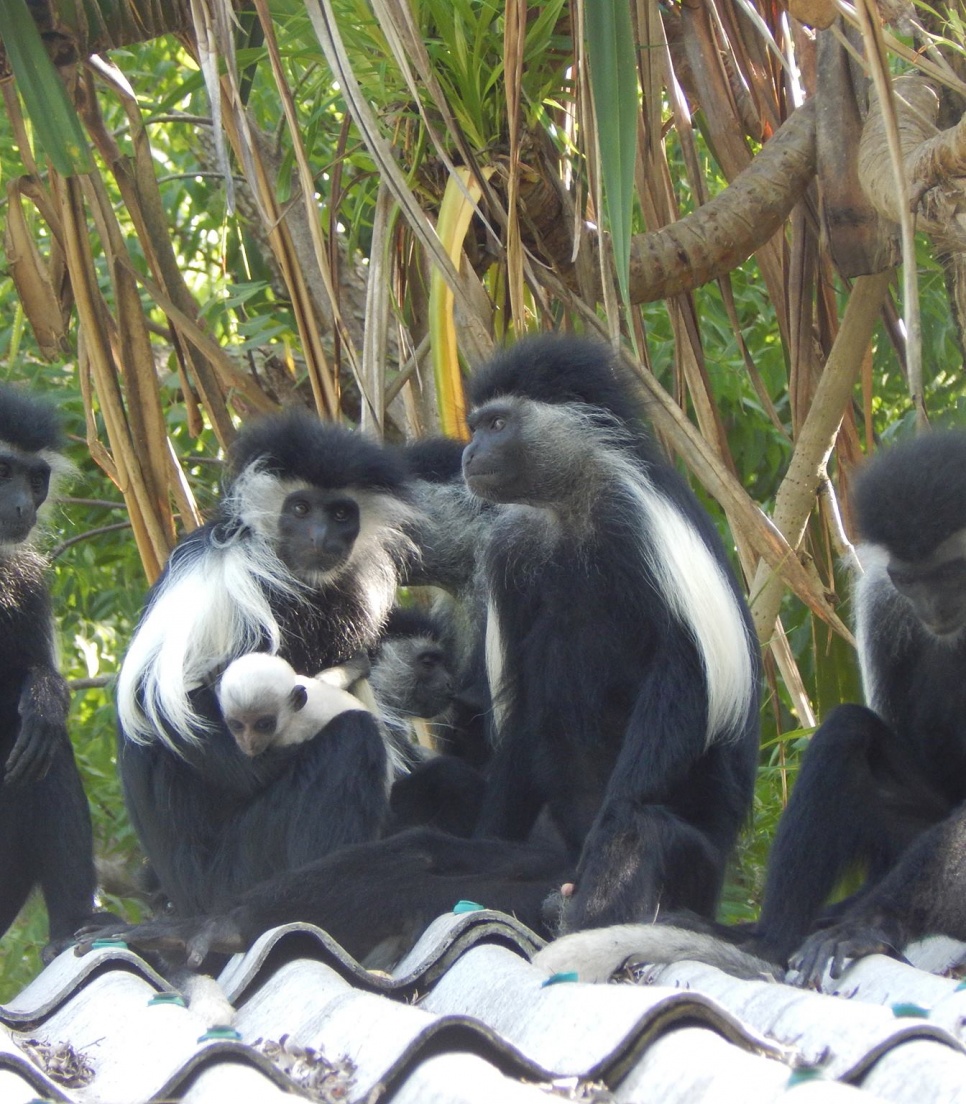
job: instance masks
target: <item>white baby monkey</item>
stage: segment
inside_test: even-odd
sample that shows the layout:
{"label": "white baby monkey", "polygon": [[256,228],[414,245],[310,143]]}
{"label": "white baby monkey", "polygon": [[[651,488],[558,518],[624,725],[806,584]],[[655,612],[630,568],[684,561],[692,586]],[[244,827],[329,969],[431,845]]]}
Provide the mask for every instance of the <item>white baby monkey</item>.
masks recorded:
{"label": "white baby monkey", "polygon": [[302,743],[317,735],[335,716],[351,710],[367,710],[366,705],[345,688],[367,673],[353,662],[321,672],[317,677],[299,676],[283,658],[265,653],[248,653],[236,659],[226,668],[219,682],[217,696],[225,724],[242,752],[252,758],[268,749]]}

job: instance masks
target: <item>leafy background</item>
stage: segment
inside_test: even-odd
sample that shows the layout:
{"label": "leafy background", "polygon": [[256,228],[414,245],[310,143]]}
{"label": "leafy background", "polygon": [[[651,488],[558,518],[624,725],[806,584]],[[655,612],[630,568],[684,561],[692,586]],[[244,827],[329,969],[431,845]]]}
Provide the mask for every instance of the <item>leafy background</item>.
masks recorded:
{"label": "leafy background", "polygon": [[[711,443],[717,468],[734,474],[750,500],[770,516],[852,286],[831,264],[814,187],[780,233],[781,289],[754,258],[671,299],[631,303],[623,260],[635,237],[692,214],[721,193],[794,108],[791,79],[769,50],[800,60],[810,57],[808,36],[777,5],[716,0],[693,6],[602,0],[591,7],[612,19],[585,36],[581,4],[555,0],[536,6],[492,0],[346,0],[320,5],[293,0],[241,6],[233,57],[222,51],[222,106],[228,132],[250,125],[229,150],[235,207],[229,203],[201,52],[182,4],[118,5],[103,13],[137,11],[149,42],[82,28],[77,39],[109,54],[113,74],[80,65],[63,69],[94,150],[94,169],[74,177],[91,251],[90,278],[104,309],[88,313],[53,279],[55,305],[65,318],[54,352],[35,338],[37,318],[12,278],[12,251],[0,276],[0,376],[51,396],[64,413],[78,476],[46,532],[64,671],[75,684],[72,735],[92,807],[97,850],[133,872],[139,857],[116,782],[110,685],[165,545],[202,515],[217,495],[223,443],[241,418],[279,402],[301,401],[393,438],[441,427],[459,433],[459,412],[444,401],[481,353],[480,334],[500,340],[552,325],[611,334],[646,361],[646,372]],[[793,690],[770,654],[762,707],[763,747],[755,810],[721,908],[727,921],[756,915],[767,848],[815,715],[860,693],[852,646],[805,604],[802,586],[788,581],[779,612],[790,650]],[[895,284],[830,464],[831,486],[845,496],[849,466],[877,442],[915,431]],[[17,203],[48,275],[57,274],[70,190],[35,150],[34,124],[8,83],[0,123],[0,226],[7,230]],[[966,396],[956,325],[933,241],[920,236],[915,253],[927,406],[934,422],[962,421]],[[587,232],[606,225],[614,240],[603,293],[562,273],[547,239],[559,225],[535,229],[531,222],[553,206],[551,180],[568,191],[570,216]],[[196,323],[228,357],[217,369],[218,402],[209,401],[188,353],[187,326],[157,291],[156,241],[143,225],[150,215],[169,243]],[[825,511],[813,510],[804,541],[819,599],[849,621],[841,551]],[[35,975],[46,926],[42,908],[34,902],[0,945],[0,1001]],[[718,104],[696,74],[695,48],[710,41],[730,60],[753,104]],[[446,239],[446,203],[467,230],[447,243],[463,277],[456,287],[400,205],[407,198]],[[147,492],[137,497],[116,466],[145,459],[161,439],[172,448],[186,490],[173,491],[170,468],[145,473]],[[963,33],[955,14],[927,8],[934,45],[961,72]],[[753,578],[747,531],[729,528],[722,507],[700,482],[692,480],[735,552],[736,569]],[[321,10],[333,14],[350,69],[335,79],[315,22]],[[156,182],[159,211],[124,189],[110,150]],[[110,365],[129,420],[127,438],[110,419],[108,374],[91,369],[94,352]],[[62,222],[11,190],[33,166]],[[134,383],[157,392],[161,422],[136,433]],[[393,161],[380,163],[376,141],[346,102],[355,81]],[[891,64],[906,70],[917,32],[891,29]],[[270,13],[279,66],[253,28],[259,11]],[[660,429],[684,471],[697,468],[687,441]],[[124,358],[137,334],[145,336],[149,363]],[[411,80],[421,48],[436,84]],[[232,108],[225,81],[244,92],[247,114]],[[401,50],[391,34],[413,28],[419,44]],[[139,277],[126,299],[119,256]],[[470,221],[465,192],[482,195],[482,214]],[[131,900],[105,899],[106,906],[137,916]],[[310,208],[323,249],[298,217]],[[215,21],[224,6],[213,0],[199,6]],[[392,165],[404,190],[386,193]],[[795,318],[808,337],[792,343]],[[277,240],[291,218],[291,240]]]}

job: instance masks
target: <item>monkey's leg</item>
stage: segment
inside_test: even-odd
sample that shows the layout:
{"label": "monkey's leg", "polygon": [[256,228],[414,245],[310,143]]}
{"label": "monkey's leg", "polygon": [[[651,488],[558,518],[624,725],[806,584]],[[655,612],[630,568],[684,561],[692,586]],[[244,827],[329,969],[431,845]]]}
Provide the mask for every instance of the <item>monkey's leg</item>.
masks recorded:
{"label": "monkey's leg", "polygon": [[36,813],[33,819],[36,833],[34,848],[37,864],[37,877],[43,893],[48,914],[50,942],[66,939],[93,914],[95,879],[91,820],[87,801],[70,745],[65,743],[57,751],[49,771],[33,788]]}
{"label": "monkey's leg", "polygon": [[903,854],[889,874],[851,908],[838,923],[808,937],[791,959],[791,965],[801,973],[800,985],[818,985],[826,968],[830,966],[832,978],[840,977],[846,959],[873,953],[899,954],[907,944],[927,934],[938,933],[960,940],[966,939],[966,806],[960,806],[953,814],[920,835]]}
{"label": "monkey's leg", "polygon": [[35,783],[26,783],[21,786],[11,787],[0,784],[0,936],[10,927],[26,901],[36,876],[29,836],[34,823],[31,817],[31,802]]}
{"label": "monkey's leg", "polygon": [[724,858],[705,833],[667,808],[658,805],[642,806],[626,800],[612,800],[604,807],[585,843],[576,876],[574,893],[564,912],[562,926],[567,932],[617,923],[651,922],[667,911],[687,909],[704,916],[713,916],[721,883]]}
{"label": "monkey's leg", "polygon": [[262,932],[280,924],[301,921],[319,925],[360,961],[375,948],[391,944],[400,947],[412,942],[435,916],[450,911],[461,898],[512,914],[539,931],[543,899],[569,874],[569,861],[559,848],[488,840],[462,840],[428,829],[415,829],[386,839],[344,848],[320,860],[267,881],[244,894],[217,915],[183,920],[158,919],[143,925],[102,927],[90,931],[79,949],[82,954],[92,939],[113,935],[139,948],[183,956],[195,967],[211,952],[235,952],[248,948]]}
{"label": "monkey's leg", "polygon": [[882,878],[910,842],[949,810],[923,780],[889,726],[864,706],[848,705],[835,709],[813,737],[803,759],[800,773],[787,808],[780,821],[768,865],[763,906],[758,927],[764,945],[775,958],[786,959],[806,935],[832,892],[845,876],[857,867],[865,867],[870,885]]}

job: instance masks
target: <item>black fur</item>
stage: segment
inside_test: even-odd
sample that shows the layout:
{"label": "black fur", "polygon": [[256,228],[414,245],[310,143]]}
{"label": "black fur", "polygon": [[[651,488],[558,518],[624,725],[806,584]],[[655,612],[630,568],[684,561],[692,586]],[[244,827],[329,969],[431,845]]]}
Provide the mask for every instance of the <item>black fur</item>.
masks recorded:
{"label": "black fur", "polygon": [[401,451],[411,477],[431,483],[445,483],[452,480],[461,480],[461,469],[462,453],[466,443],[456,439],[442,436],[433,436],[412,441]]}
{"label": "black fur", "polygon": [[[35,493],[35,505],[22,503],[23,491],[14,486],[16,471],[0,478],[0,636],[0,880],[0,935],[12,924],[33,887],[39,886],[45,899],[51,941],[65,938],[92,914],[95,883],[90,816],[67,731],[69,690],[56,665],[53,627],[45,561],[25,540],[36,519],[37,499],[46,494],[46,485]],[[48,473],[62,440],[58,416],[52,406],[9,388],[0,388],[0,459],[14,467],[21,461]],[[26,511],[22,522],[7,523],[8,514]],[[14,446],[9,456],[3,445]],[[10,506],[11,494],[19,505]]]}
{"label": "black fur", "polygon": [[301,479],[316,487],[331,489],[357,486],[400,494],[405,494],[405,468],[390,450],[382,448],[358,433],[333,423],[327,423],[321,433],[319,419],[304,408],[292,407],[278,415],[251,423],[236,440],[231,450],[231,468],[236,474],[256,463],[270,473],[289,479]]}
{"label": "black fur", "polygon": [[482,767],[490,758],[489,714],[491,705],[485,667],[484,640],[486,608],[485,585],[479,558],[492,522],[493,508],[468,492],[462,478],[462,442],[438,437],[411,442],[402,451],[424,519],[416,536],[421,553],[406,573],[410,585],[429,585],[436,589],[432,612],[440,645],[453,672],[453,694],[440,736],[440,750],[459,756],[475,767]]}
{"label": "black fur", "polygon": [[93,937],[119,937],[142,951],[159,950],[197,966],[212,952],[231,953],[247,949],[261,933],[275,925],[299,921],[317,924],[358,960],[373,968],[389,968],[435,917],[450,910],[461,898],[511,913],[536,932],[543,931],[543,900],[568,872],[567,856],[551,845],[523,845],[497,841],[457,839],[431,829],[417,828],[377,842],[348,847],[250,890],[215,915],[182,920],[163,918],[134,926],[114,924],[86,932],[82,952]]}
{"label": "black fur", "polygon": [[[715,907],[727,858],[750,806],[757,756],[757,651],[744,605],[711,521],[681,479],[646,440],[634,392],[603,347],[566,340],[521,343],[485,371],[472,389],[476,402],[506,394],[575,405],[559,414],[576,419],[582,441],[567,441],[572,466],[589,474],[573,482],[584,511],[577,523],[531,507],[476,505],[450,481],[438,484],[448,505],[419,532],[423,558],[408,581],[447,586],[467,599],[478,627],[488,594],[503,632],[506,685],[496,703],[505,713],[479,831],[508,838],[461,840],[426,827],[345,849],[256,887],[209,919],[158,922],[122,934],[137,946],[180,947],[196,962],[210,950],[239,951],[270,925],[303,918],[324,927],[358,957],[412,938],[429,919],[462,897],[512,912],[541,930],[545,896],[576,874],[577,889],[568,920],[573,927],[652,917],[656,910],[686,905],[708,914]],[[709,625],[696,595],[714,591],[735,654],[720,657],[724,671],[743,671],[738,687],[722,686],[721,670],[706,674]],[[668,549],[667,528],[684,539],[687,566],[668,565],[660,579],[641,550]],[[480,576],[472,552],[483,546],[486,571]],[[613,468],[625,482],[616,487],[600,474]],[[531,831],[545,808],[555,823]],[[700,577],[673,593],[692,567]],[[571,435],[567,432],[543,443],[553,450]],[[414,491],[431,515],[433,495]],[[636,494],[653,497],[642,507]]]}
{"label": "black fur", "polygon": [[44,450],[61,451],[63,444],[63,434],[59,416],[53,405],[36,400],[33,396],[9,386],[1,386],[0,391],[0,441],[7,442],[28,453],[35,453]]}
{"label": "black fur", "polygon": [[[927,630],[912,603],[897,590],[889,573],[900,560],[906,573],[929,561],[938,547],[966,527],[966,433],[937,432],[883,451],[857,481],[854,499],[859,534],[867,543],[857,550],[865,571],[856,584],[855,603],[867,706],[844,705],[832,712],[812,739],[772,850],[759,929],[766,949],[778,958],[788,956],[811,930],[830,895],[846,876],[859,871],[866,879],[859,893],[833,909],[834,927],[811,936],[794,959],[806,982],[817,982],[830,961],[838,974],[845,958],[875,950],[899,950],[906,942],[933,930],[966,940],[966,827],[962,810],[966,789],[966,626],[940,636]],[[953,586],[961,598],[966,582],[966,546],[933,577],[923,574],[927,585]]]}
{"label": "black fur", "polygon": [[397,717],[432,719],[431,732],[434,749],[412,762],[410,771],[394,781],[390,797],[390,832],[421,825],[434,827],[459,836],[470,837],[475,827],[483,799],[484,779],[477,767],[487,758],[487,749],[476,746],[482,735],[458,724],[465,707],[455,704],[455,646],[451,627],[445,620],[416,608],[396,608],[390,617],[372,667],[371,684],[380,708]]}
{"label": "black fur", "polygon": [[966,433],[960,430],[937,430],[883,450],[857,480],[852,497],[857,525],[863,541],[882,546],[901,559],[912,561],[921,560],[951,534],[966,525]]}
{"label": "black fur", "polygon": [[[313,675],[375,645],[391,606],[398,571],[413,548],[403,532],[410,511],[401,467],[390,453],[365,438],[301,412],[291,411],[246,427],[232,452],[232,479],[218,518],[182,541],[152,592],[140,630],[163,638],[149,618],[157,610],[160,624],[185,616],[178,581],[196,576],[209,589],[225,585],[216,566],[227,556],[273,569],[275,582],[259,584],[271,610],[280,655],[300,674]],[[172,725],[160,710],[161,729],[145,736],[122,729],[118,759],[125,795],[138,834],[165,893],[183,915],[209,910],[258,882],[342,846],[377,837],[387,812],[388,764],[382,734],[372,714],[361,710],[339,714],[326,728],[323,736],[296,747],[271,749],[251,760],[240,752],[221,720],[213,687],[225,664],[247,650],[271,650],[270,625],[257,640],[232,639],[224,646],[227,653],[205,656],[210,668],[187,694],[195,720]],[[378,571],[371,556],[306,583],[273,561],[272,517],[245,518],[247,479],[252,471],[267,472],[280,482],[274,497],[277,510],[292,480],[360,499],[360,512],[374,511],[374,521],[359,539],[378,556]],[[135,636],[128,659],[134,666],[126,685],[122,674],[120,693],[133,717],[151,661]],[[237,595],[222,595],[228,608]]]}
{"label": "black fur", "polygon": [[[564,922],[571,929],[654,917],[661,910],[685,907],[710,916],[716,907],[727,859],[750,808],[758,748],[757,651],[745,606],[709,516],[647,438],[635,390],[603,345],[567,338],[543,338],[520,342],[482,371],[471,383],[473,441],[464,453],[464,473],[471,490],[488,484],[493,464],[510,455],[508,482],[484,554],[487,593],[503,646],[501,686],[491,687],[502,719],[478,834],[524,840],[545,804],[576,862],[576,889]],[[630,490],[630,484],[671,510],[675,524],[692,537],[700,563],[684,565],[684,571],[709,572],[699,586],[717,594],[731,631],[731,644],[744,659],[743,684],[731,689],[742,702],[718,728],[709,721],[709,689],[694,631],[685,620],[697,600],[681,593],[685,615],[671,607],[674,584],[658,580],[661,517]],[[494,414],[508,425],[490,427]]]}
{"label": "black fur", "polygon": [[[472,406],[478,407],[495,398],[507,395],[524,395],[537,402],[552,404],[578,403],[585,405],[592,416],[598,411],[601,424],[609,426],[614,418],[626,426],[640,429],[645,418],[641,398],[629,384],[626,375],[604,347],[594,341],[547,335],[521,341],[498,353],[471,377],[468,390]],[[653,461],[662,462],[657,452],[642,434],[634,444]]]}

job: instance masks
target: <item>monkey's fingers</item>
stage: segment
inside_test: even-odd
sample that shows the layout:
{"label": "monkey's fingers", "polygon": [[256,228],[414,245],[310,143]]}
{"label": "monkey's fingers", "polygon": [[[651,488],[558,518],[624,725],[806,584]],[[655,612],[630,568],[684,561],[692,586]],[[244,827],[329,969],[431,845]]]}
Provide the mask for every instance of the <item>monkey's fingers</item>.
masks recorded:
{"label": "monkey's fingers", "polygon": [[799,973],[798,984],[804,987],[819,988],[827,967],[832,980],[841,977],[847,961],[877,953],[902,958],[894,933],[882,926],[859,920],[847,920],[809,936],[789,961],[790,968]]}
{"label": "monkey's fingers", "polygon": [[197,969],[209,954],[233,954],[247,950],[249,944],[243,936],[239,925],[231,913],[212,917],[198,921],[186,921],[185,924],[192,925],[194,930],[184,939],[184,951],[188,968]]}
{"label": "monkey's fingers", "polygon": [[[101,938],[100,933],[116,928],[128,926],[126,921],[112,913],[106,911],[91,913],[88,923],[81,930],[90,941],[84,952],[74,953],[86,953],[96,938]],[[48,965],[64,951],[76,947],[78,935],[76,934],[49,941],[42,949],[40,955],[43,965]]]}
{"label": "monkey's fingers", "polygon": [[184,955],[188,937],[202,921],[188,921],[160,919],[139,924],[128,924],[124,923],[88,925],[75,932],[75,954],[80,956],[89,952],[98,941],[123,942],[134,949],[168,951]]}
{"label": "monkey's fingers", "polygon": [[80,929],[75,935],[77,942],[74,954],[83,955],[90,951],[98,940],[120,941],[137,952],[162,952],[169,963],[185,965],[196,970],[210,953],[234,953],[247,948],[237,926],[229,915],[210,918],[171,919],[161,918],[136,925],[119,924],[109,925],[93,925]]}
{"label": "monkey's fingers", "polygon": [[42,779],[49,771],[58,744],[56,731],[51,730],[48,726],[30,723],[25,718],[13,748],[4,766],[3,775],[3,784],[7,786],[16,786]]}

